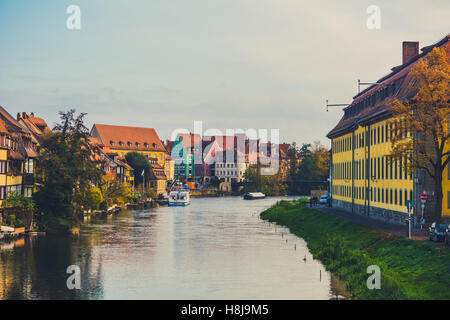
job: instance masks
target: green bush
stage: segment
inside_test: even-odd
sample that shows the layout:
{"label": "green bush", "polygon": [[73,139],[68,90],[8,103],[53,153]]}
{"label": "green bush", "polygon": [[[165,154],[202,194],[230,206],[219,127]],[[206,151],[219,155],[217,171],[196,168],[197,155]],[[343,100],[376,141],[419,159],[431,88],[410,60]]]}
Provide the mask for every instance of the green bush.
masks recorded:
{"label": "green bush", "polygon": [[24,227],[24,225],[22,221],[23,220],[18,219],[16,221],[15,219],[14,226],[16,228],[20,228]]}
{"label": "green bush", "polygon": [[13,214],[9,214],[11,215],[8,215],[7,220],[7,224],[11,226],[13,226],[15,222],[16,218],[17,217]]}

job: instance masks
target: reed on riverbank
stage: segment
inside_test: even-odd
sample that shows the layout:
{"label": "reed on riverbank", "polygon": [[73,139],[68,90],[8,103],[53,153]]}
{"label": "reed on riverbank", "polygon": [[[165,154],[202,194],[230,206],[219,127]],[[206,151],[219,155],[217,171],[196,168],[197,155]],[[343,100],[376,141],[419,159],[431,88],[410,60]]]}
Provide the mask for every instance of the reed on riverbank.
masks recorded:
{"label": "reed on riverbank", "polygon": [[[321,261],[327,269],[346,282],[347,288],[354,299],[450,299],[450,250],[424,241],[411,240],[361,226],[348,220],[334,216],[306,207],[305,199],[297,201],[282,201],[261,213],[261,218],[288,227],[290,231],[306,241],[309,249],[315,258]],[[368,290],[367,285],[367,279],[371,274],[367,274],[367,266],[376,265],[381,268],[381,289]]]}

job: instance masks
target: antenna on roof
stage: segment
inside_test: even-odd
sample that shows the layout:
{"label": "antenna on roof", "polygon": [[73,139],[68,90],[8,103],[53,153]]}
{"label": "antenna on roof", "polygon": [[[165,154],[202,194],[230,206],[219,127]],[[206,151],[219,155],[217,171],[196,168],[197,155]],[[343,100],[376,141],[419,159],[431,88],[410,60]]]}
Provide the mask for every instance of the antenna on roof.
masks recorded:
{"label": "antenna on roof", "polygon": [[328,98],[326,101],[326,110],[328,113],[328,107],[333,107],[337,106],[341,107],[345,106],[344,107],[349,105],[351,104],[329,104],[328,102]]}
{"label": "antenna on roof", "polygon": [[358,79],[358,95],[360,92],[360,87],[363,85],[379,85],[380,83],[363,82],[360,81],[362,80]]}

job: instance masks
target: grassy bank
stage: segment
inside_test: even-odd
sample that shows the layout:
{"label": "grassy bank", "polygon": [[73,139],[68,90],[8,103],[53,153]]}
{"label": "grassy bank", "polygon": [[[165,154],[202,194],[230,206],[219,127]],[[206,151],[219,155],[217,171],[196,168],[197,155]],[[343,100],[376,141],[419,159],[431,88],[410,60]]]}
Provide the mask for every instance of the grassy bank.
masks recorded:
{"label": "grassy bank", "polygon": [[[315,259],[320,260],[328,270],[332,272],[347,283],[347,288],[352,295],[354,299],[450,299],[450,249],[439,247],[425,241],[414,241],[367,228],[350,221],[323,213],[317,210],[307,208],[303,199],[295,202],[282,201],[261,213],[261,218],[288,227],[291,232],[304,239]],[[369,290],[366,285],[367,279],[370,275],[366,271],[369,265],[378,265],[381,270],[381,290]]]}

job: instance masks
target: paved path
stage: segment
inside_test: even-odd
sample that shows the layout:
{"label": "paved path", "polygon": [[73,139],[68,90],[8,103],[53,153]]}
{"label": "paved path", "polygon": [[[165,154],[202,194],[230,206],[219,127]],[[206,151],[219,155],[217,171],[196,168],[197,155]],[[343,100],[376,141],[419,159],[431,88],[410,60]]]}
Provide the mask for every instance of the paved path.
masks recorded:
{"label": "paved path", "polygon": [[[389,233],[399,236],[407,237],[407,224],[403,225],[400,225],[384,222],[380,220],[374,219],[358,214],[353,214],[340,209],[330,207],[320,206],[313,206],[313,208],[317,209],[325,213],[340,217],[370,228]],[[428,240],[427,229],[416,229],[412,228],[412,238],[416,240]]]}

